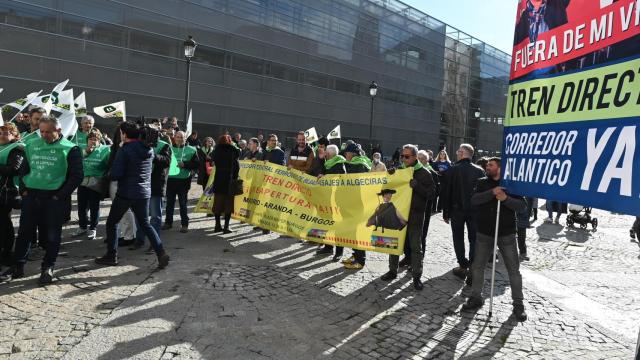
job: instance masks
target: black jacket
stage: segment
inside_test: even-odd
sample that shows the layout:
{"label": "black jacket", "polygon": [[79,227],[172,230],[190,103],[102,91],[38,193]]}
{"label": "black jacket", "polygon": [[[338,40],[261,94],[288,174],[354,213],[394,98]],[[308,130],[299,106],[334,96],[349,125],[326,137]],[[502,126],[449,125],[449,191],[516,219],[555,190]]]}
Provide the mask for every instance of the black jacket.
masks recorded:
{"label": "black jacket", "polygon": [[158,153],[154,153],[154,158],[152,163],[151,184],[151,196],[165,196],[167,180],[172,156],[171,146],[168,144],[163,146]]}
{"label": "black jacket", "polygon": [[20,176],[24,174],[26,162],[25,159],[25,154],[23,149],[19,147],[16,147],[10,151],[7,158],[7,165],[0,165],[0,187],[4,187],[6,183],[8,186],[8,196],[16,196],[19,191],[12,186],[11,185],[15,176]]}
{"label": "black jacket", "polygon": [[279,148],[277,148],[270,151],[263,150],[264,160],[268,162],[280,165],[285,165],[285,154],[283,150]]}
{"label": "black jacket", "polygon": [[359,164],[345,163],[344,166],[347,174],[358,173],[366,173],[370,172],[370,168],[369,170],[365,165],[361,164]]}
{"label": "black jacket", "polygon": [[197,149],[197,154],[199,161],[197,184],[202,185],[207,185],[209,175],[207,173],[206,166],[208,162],[212,167],[213,163],[214,150],[211,150],[211,152],[207,153],[204,150],[204,146]]}
{"label": "black jacket", "polygon": [[[566,9],[570,2],[570,0],[547,0],[545,13],[544,16],[544,20],[550,30],[568,23],[567,11]],[[530,24],[526,9],[521,13],[516,26],[514,41],[514,46],[518,44],[529,37],[529,28]]]}
{"label": "black jacket", "polygon": [[214,153],[214,161],[216,168],[213,185],[214,194],[230,195],[229,191],[231,179],[237,179],[239,171],[239,164],[238,160],[240,155],[240,151],[232,145],[226,144],[218,144]]}
{"label": "black jacket", "polygon": [[[478,209],[476,220],[477,232],[487,236],[495,236],[495,225],[498,201],[493,194],[492,190],[499,185],[499,181],[485,177],[478,180],[475,191],[471,199],[471,203]],[[517,230],[516,221],[516,213],[526,209],[526,203],[522,197],[508,194],[507,199],[503,201],[501,205],[498,232],[498,236],[503,236],[515,234]]]}
{"label": "black jacket", "polygon": [[485,176],[484,171],[478,166],[472,163],[470,159],[462,159],[456,163],[453,167],[446,171],[441,179],[444,183],[442,187],[444,191],[440,192],[443,203],[443,217],[446,219],[451,218],[451,213],[455,211],[472,211],[473,209],[470,200],[478,179]]}
{"label": "black jacket", "polygon": [[328,169],[325,168],[323,163],[321,174],[326,174],[324,175],[333,174],[346,174],[345,164],[343,163],[339,163]]}
{"label": "black jacket", "polygon": [[411,182],[413,190],[412,195],[408,222],[411,224],[422,224],[427,210],[427,202],[433,198],[435,191],[435,185],[432,176],[429,171],[423,168],[414,171],[413,178]]}

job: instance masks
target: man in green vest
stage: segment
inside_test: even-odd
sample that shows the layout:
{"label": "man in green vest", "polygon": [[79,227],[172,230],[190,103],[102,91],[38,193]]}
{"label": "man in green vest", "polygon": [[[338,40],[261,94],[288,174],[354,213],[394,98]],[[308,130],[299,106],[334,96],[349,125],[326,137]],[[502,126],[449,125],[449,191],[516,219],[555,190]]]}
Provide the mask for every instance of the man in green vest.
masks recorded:
{"label": "man in green vest", "polygon": [[53,282],[53,269],[59,252],[64,214],[63,208],[83,179],[83,161],[80,149],[73,143],[63,138],[61,127],[56,117],[44,115],[39,122],[40,137],[30,142],[26,147],[26,174],[22,179],[25,188],[22,194],[22,210],[20,220],[20,225],[15,253],[15,266],[10,278],[19,278],[24,276],[24,266],[27,260],[31,243],[36,240],[36,229],[40,222],[43,231],[39,234],[45,248],[45,253],[42,263],[39,284],[46,285]]}
{"label": "man in green vest", "polygon": [[95,121],[93,117],[89,115],[86,115],[82,117],[80,129],[79,129],[71,140],[74,143],[78,146],[83,150],[87,147],[88,141],[88,135],[91,129],[94,127]]}
{"label": "man in green vest", "polygon": [[167,230],[172,228],[173,217],[176,197],[177,195],[180,209],[181,227],[180,232],[184,233],[188,232],[189,219],[187,209],[187,197],[191,184],[192,172],[198,169],[199,165],[199,159],[197,155],[197,149],[186,144],[186,137],[184,132],[178,131],[173,138],[175,146],[172,147],[172,151],[178,163],[180,170],[178,174],[169,176],[167,183],[166,195],[167,201],[165,223],[162,229]]}

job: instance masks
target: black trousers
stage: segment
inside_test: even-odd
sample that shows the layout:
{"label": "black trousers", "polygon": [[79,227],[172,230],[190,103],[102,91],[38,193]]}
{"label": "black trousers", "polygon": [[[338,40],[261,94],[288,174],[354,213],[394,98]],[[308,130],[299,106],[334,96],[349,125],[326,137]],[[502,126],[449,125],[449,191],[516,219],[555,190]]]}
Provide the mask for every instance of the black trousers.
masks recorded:
{"label": "black trousers", "polygon": [[15,241],[15,232],[13,224],[11,220],[11,213],[12,209],[9,207],[2,207],[0,210],[0,256],[3,262],[9,263],[13,258],[12,254]]}

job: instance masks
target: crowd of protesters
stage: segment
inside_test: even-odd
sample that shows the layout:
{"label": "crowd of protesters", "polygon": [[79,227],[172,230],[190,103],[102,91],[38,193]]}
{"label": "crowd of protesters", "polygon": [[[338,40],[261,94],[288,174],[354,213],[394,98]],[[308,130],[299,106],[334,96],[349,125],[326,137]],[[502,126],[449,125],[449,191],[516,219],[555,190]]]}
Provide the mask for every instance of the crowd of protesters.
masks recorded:
{"label": "crowd of protesters", "polygon": [[[39,282],[44,285],[53,282],[53,270],[60,247],[62,227],[70,218],[72,192],[77,191],[78,228],[73,233],[74,237],[96,238],[101,202],[110,197],[112,201],[106,224],[107,253],[95,259],[97,264],[113,266],[119,264],[118,249],[127,245],[132,250],[141,249],[149,239],[149,251],[156,252],[159,268],[167,267],[170,258],[163,248],[160,233],[172,229],[177,197],[181,233],[189,232],[188,195],[194,175],[204,191],[214,168],[212,215],[215,219],[214,232],[229,234],[241,160],[262,161],[285,166],[319,178],[330,175],[382,172],[393,174],[396,168],[414,168],[409,186],[413,189],[408,219],[399,219],[407,228],[404,257],[389,256],[389,270],[380,279],[391,282],[404,267],[412,274],[414,289],[423,290],[421,276],[431,215],[441,212],[443,220],[451,226],[453,247],[458,265],[451,271],[471,287],[472,293],[462,310],[472,310],[481,306],[485,264],[493,260],[493,235],[498,234],[498,247],[508,272],[511,285],[515,317],[522,321],[527,320],[524,308],[519,262],[529,260],[526,245],[526,231],[537,218],[538,200],[509,194],[499,186],[501,159],[496,157],[475,159],[474,147],[469,144],[460,144],[453,163],[444,148],[436,152],[409,144],[397,149],[386,163],[378,146],[368,156],[361,145],[350,139],[336,146],[323,137],[313,144],[308,144],[304,132],[298,132],[294,146],[285,152],[276,134],[245,139],[238,133],[200,140],[197,132],[187,134],[179,128],[177,119],[159,119],[147,125],[131,122],[120,122],[111,138],[96,128],[92,116],[82,117],[79,131],[71,138],[64,138],[57,119],[38,107],[19,115],[17,121],[0,126],[0,232],[4,235],[0,247],[0,261],[9,268],[0,274],[0,282],[24,277],[24,266],[33,248],[41,247],[44,251]],[[349,256],[341,246],[321,245],[316,250],[317,256],[332,256],[333,261],[343,263],[345,270],[360,270],[366,266],[366,251],[358,249],[351,250]],[[548,222],[559,223],[561,214],[566,213],[567,205],[547,200]],[[21,209],[17,239],[11,218],[12,209]],[[499,228],[495,228],[496,207],[501,204]],[[150,143],[146,129],[153,129],[157,137]],[[637,219],[631,231],[632,238],[639,232]],[[267,235],[270,230],[254,227]],[[378,194],[384,198],[392,192]]]}

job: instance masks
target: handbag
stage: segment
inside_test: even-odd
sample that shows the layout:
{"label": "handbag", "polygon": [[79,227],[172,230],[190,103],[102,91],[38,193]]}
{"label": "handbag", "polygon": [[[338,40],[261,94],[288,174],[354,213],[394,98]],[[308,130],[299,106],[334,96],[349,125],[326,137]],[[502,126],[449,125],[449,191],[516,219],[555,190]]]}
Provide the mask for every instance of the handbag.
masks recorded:
{"label": "handbag", "polygon": [[12,182],[12,177],[6,177],[3,185],[0,189],[0,207],[16,209],[16,210],[21,208],[21,198],[17,189],[12,186],[8,186],[10,179]]}
{"label": "handbag", "polygon": [[103,177],[85,177],[82,182],[81,185],[101,195],[102,199],[109,197],[109,188],[110,182],[107,176]]}
{"label": "handbag", "polygon": [[231,195],[235,196],[242,195],[243,193],[243,180],[238,178],[239,179],[233,179],[234,170],[234,166],[237,162],[234,158],[232,165],[230,174],[229,193]]}

